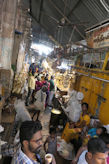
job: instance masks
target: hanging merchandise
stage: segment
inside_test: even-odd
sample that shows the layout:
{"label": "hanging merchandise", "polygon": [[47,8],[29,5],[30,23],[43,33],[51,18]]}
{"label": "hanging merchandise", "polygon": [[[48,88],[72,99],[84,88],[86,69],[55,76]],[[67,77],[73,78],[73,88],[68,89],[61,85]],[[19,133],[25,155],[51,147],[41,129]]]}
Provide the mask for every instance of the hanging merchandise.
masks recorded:
{"label": "hanging merchandise", "polygon": [[83,98],[83,96],[84,98],[83,93],[79,92],[77,92],[73,90],[73,91],[69,93],[70,97],[70,98],[67,104],[67,108],[64,109],[66,113],[67,111],[68,115],[68,116],[71,121],[76,122],[79,120],[81,112],[82,112],[81,103],[80,102]]}
{"label": "hanging merchandise", "polygon": [[18,74],[16,74],[14,81],[12,93],[21,94],[22,92],[22,88],[24,87],[25,81],[27,77],[27,74],[22,72]]}

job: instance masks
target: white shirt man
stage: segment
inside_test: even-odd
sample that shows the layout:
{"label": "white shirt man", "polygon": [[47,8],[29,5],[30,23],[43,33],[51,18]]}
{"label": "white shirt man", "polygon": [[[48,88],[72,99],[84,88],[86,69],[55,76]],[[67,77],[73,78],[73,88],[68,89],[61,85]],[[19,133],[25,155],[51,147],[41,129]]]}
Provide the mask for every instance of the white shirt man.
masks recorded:
{"label": "white shirt man", "polygon": [[88,164],[85,157],[86,157],[87,150],[86,150],[84,151],[83,151],[79,158],[78,163],[76,164]]}

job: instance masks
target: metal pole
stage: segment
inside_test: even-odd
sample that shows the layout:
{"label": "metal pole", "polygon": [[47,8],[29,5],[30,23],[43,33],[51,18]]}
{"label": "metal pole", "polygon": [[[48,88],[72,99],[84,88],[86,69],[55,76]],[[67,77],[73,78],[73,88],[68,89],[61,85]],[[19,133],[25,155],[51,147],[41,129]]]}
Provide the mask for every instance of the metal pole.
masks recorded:
{"label": "metal pole", "polygon": [[[68,23],[72,25],[72,22],[62,13],[64,12],[60,12],[62,11],[54,4],[52,0],[49,0],[50,2],[54,7],[64,18]],[[76,26],[77,33],[78,32],[83,39],[85,39],[85,38],[82,34],[78,29]]]}
{"label": "metal pole", "polygon": [[75,29],[75,25],[72,30],[72,32],[69,39],[68,43],[70,43],[72,39],[73,34]]}
{"label": "metal pole", "polygon": [[77,72],[76,71],[77,74],[82,75],[93,78],[94,79],[99,80],[104,82],[108,82],[109,84],[109,80],[103,79],[95,76],[91,76],[83,73]]}

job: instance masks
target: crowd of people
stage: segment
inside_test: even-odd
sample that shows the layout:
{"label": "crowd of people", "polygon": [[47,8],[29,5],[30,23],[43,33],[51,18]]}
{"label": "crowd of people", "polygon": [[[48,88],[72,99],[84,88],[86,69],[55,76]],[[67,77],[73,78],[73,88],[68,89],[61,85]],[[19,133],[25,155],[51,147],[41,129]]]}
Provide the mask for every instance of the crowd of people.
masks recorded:
{"label": "crowd of people", "polygon": [[[35,68],[33,63],[29,70],[28,77],[28,93],[24,103],[22,100],[14,100],[14,104],[16,112],[15,120],[14,125],[13,131],[15,139],[13,144],[4,144],[1,149],[1,154],[4,156],[9,156],[13,157],[11,162],[14,164],[44,164],[42,163],[48,164],[53,163],[51,164],[56,164],[57,161],[55,160],[57,153],[57,131],[59,130],[54,127],[50,127],[49,131],[49,135],[43,144],[42,137],[42,127],[41,123],[43,114],[47,106],[48,107],[53,107],[52,101],[55,94],[55,89],[54,78],[53,76],[49,77],[48,73],[44,74],[41,71],[39,74],[38,69]],[[71,143],[74,147],[75,158],[69,163],[74,164],[109,164],[109,135],[106,130],[101,124],[97,124],[93,127],[90,126],[90,121],[91,119],[88,110],[88,104],[84,102],[81,104],[82,112],[78,121],[74,122],[70,120],[67,121],[62,133],[60,134],[62,139],[67,143]],[[45,159],[45,161],[42,160],[40,154],[40,150],[44,147],[45,152],[52,154],[52,161]],[[29,111],[33,109],[37,114],[37,119],[35,120],[30,115]],[[15,141],[17,137],[17,142]]]}
{"label": "crowd of people", "polygon": [[32,67],[30,67],[28,75],[28,95],[27,95],[25,104],[27,107],[27,108],[31,110],[31,109],[35,109],[38,113],[38,115],[37,119],[39,118],[39,114],[43,112],[47,106],[51,107],[53,106],[52,104],[52,100],[55,93],[54,76],[51,76],[51,77],[46,73],[41,72],[39,73],[38,69],[34,69],[33,64]]}

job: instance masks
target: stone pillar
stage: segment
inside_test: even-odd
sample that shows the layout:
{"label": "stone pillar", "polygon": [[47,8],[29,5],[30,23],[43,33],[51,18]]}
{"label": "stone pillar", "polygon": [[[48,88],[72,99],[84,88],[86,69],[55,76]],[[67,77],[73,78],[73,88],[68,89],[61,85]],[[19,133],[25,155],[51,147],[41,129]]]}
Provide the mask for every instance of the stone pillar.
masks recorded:
{"label": "stone pillar", "polygon": [[17,62],[17,73],[21,72],[23,66],[23,62],[25,57],[25,44],[23,40],[20,44],[19,52]]}
{"label": "stone pillar", "polygon": [[14,82],[13,85],[12,93],[21,94],[22,87],[24,86],[25,81],[27,74],[27,70],[28,66],[29,65],[25,64],[25,55],[27,54],[27,50],[28,50],[30,45],[28,44],[30,39],[29,36],[30,36],[31,24],[31,19],[29,14],[28,13],[28,8],[27,8],[23,5],[22,0],[19,0],[18,3],[17,8],[16,21],[16,25],[15,27],[16,31],[14,43],[14,46],[12,58],[12,64],[16,67],[15,76]]}
{"label": "stone pillar", "polygon": [[23,6],[22,4],[22,0],[19,0],[18,2],[17,9],[16,20],[16,24],[15,28],[17,32],[17,34],[15,34],[14,46],[12,58],[12,66],[13,64],[16,68],[16,72],[17,74],[21,72],[24,62],[26,51],[27,53],[27,47],[29,47],[28,45],[30,33],[31,25],[31,21],[30,17],[28,13],[28,9]]}
{"label": "stone pillar", "polygon": [[17,0],[1,0],[0,3],[0,84],[1,84],[3,89],[3,93],[2,96],[7,97],[10,95],[12,84],[12,80],[13,74],[11,70],[11,62],[13,47],[14,40],[15,28],[16,12],[17,4]]}
{"label": "stone pillar", "polygon": [[11,68],[11,60],[13,48],[14,39],[15,27],[16,8],[17,6],[17,0],[5,0],[0,2],[1,6],[1,10],[0,12],[1,16],[1,20],[0,37],[0,66],[4,69],[10,70]]}

